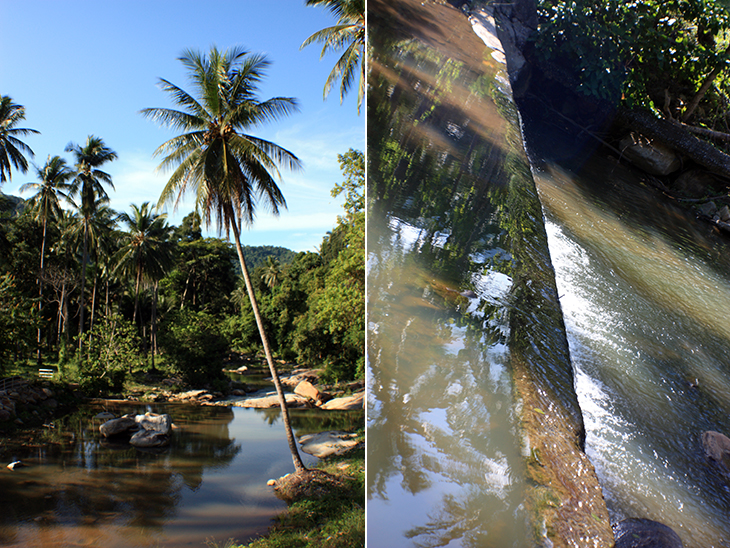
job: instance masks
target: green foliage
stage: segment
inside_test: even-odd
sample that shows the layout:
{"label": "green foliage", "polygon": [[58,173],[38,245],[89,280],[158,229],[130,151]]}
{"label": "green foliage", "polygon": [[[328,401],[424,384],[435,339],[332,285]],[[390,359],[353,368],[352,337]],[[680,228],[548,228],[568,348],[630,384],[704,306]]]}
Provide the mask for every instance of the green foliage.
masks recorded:
{"label": "green foliage", "polygon": [[83,350],[76,360],[76,371],[77,379],[81,388],[86,394],[96,396],[121,391],[128,371],[132,371],[136,367],[142,366],[143,360],[139,350],[140,342],[135,329],[131,323],[118,314],[112,314],[103,317],[96,321],[93,329],[83,334]]}
{"label": "green foliage", "polygon": [[37,306],[35,300],[27,299],[19,292],[14,277],[9,274],[0,275],[0,373],[11,360],[13,353],[25,353],[35,346],[35,334],[37,327]]}
{"label": "green foliage", "polygon": [[587,95],[614,102],[622,95],[629,104],[661,108],[665,101],[665,90],[671,96],[680,92],[692,94],[699,88],[701,82],[715,67],[727,64],[725,34],[730,26],[730,18],[726,7],[716,0],[602,0],[598,2],[591,0],[543,0],[538,2],[539,28],[536,39],[536,52],[543,61],[549,61],[572,73],[578,82],[578,89]]}
{"label": "green foliage", "polygon": [[228,348],[228,343],[225,337],[221,334],[220,321],[210,314],[202,311],[183,310],[169,315],[165,320],[161,328],[160,339],[161,347],[172,365],[182,376],[186,382],[192,385],[204,385],[222,379],[223,358]]}

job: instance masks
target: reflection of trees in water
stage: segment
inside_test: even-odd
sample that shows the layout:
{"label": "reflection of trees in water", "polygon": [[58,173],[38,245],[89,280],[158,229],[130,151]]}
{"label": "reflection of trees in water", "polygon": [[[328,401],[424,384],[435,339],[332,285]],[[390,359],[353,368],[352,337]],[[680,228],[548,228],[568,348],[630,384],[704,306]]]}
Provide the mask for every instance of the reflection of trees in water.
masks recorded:
{"label": "reflection of trees in water", "polygon": [[[501,307],[491,307],[492,316],[481,319],[466,315],[457,291],[477,271],[494,265],[476,264],[470,254],[501,247],[508,249],[498,219],[509,177],[505,153],[491,136],[502,132],[491,96],[493,75],[481,75],[481,59],[476,60],[477,69],[444,57],[413,40],[394,44],[391,54],[376,49],[372,56],[368,103],[368,194],[372,201],[368,229],[369,255],[368,292],[369,319],[368,351],[370,372],[368,407],[368,499],[387,499],[389,479],[400,475],[402,489],[414,495],[434,487],[442,492],[442,503],[429,514],[427,523],[406,533],[419,546],[443,546],[455,539],[472,546],[500,546],[514,535],[515,510],[522,501],[522,490],[510,482],[521,473],[510,468],[519,460],[512,407],[510,375],[501,364],[502,324],[493,320],[505,312]],[[383,44],[376,27],[370,28],[374,44]]]}
{"label": "reflection of trees in water", "polygon": [[[35,519],[44,524],[92,524],[96,526],[116,522],[147,529],[160,528],[174,515],[184,487],[195,490],[201,486],[204,470],[228,466],[242,447],[229,437],[228,426],[235,416],[230,408],[216,407],[175,406],[158,412],[168,412],[177,426],[168,448],[144,451],[135,448],[122,441],[102,439],[98,431],[99,422],[91,419],[101,409],[91,407],[56,422],[55,433],[45,435],[57,438],[57,443],[16,449],[32,467],[27,469],[28,479],[23,481],[0,477],[0,523],[11,525],[23,520]],[[121,408],[111,410],[119,415],[128,412],[144,413],[145,409]],[[44,463],[57,462],[58,466]]]}
{"label": "reflection of trees in water", "polygon": [[[338,430],[352,432],[362,429],[364,414],[364,410],[354,411],[325,411],[316,409],[296,408],[290,410],[290,419],[298,437],[309,433],[327,430]],[[256,413],[263,416],[264,421],[270,425],[277,423],[281,417],[280,409],[276,407],[267,409],[253,409]]]}

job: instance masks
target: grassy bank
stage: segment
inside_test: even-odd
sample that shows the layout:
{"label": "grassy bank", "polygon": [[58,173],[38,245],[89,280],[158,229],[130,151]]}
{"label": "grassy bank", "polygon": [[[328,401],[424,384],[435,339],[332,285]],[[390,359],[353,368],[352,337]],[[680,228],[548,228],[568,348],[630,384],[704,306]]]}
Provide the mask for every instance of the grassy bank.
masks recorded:
{"label": "grassy bank", "polygon": [[321,460],[317,468],[335,476],[342,481],[331,487],[325,495],[320,498],[309,498],[295,501],[278,517],[267,535],[246,545],[237,545],[230,541],[224,545],[209,543],[210,548],[351,548],[364,546],[365,524],[365,509],[364,473],[365,451],[364,444],[361,444],[344,455]]}

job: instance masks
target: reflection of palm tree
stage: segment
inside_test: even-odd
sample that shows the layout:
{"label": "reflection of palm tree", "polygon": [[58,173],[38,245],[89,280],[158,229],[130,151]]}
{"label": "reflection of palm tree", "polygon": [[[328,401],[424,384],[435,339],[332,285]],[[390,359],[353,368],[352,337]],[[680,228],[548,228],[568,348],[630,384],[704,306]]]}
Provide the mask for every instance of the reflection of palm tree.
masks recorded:
{"label": "reflection of palm tree", "polygon": [[72,193],[80,195],[79,211],[84,222],[81,280],[81,286],[79,332],[79,349],[81,346],[84,327],[84,306],[86,270],[88,259],[88,247],[90,235],[88,229],[98,207],[108,202],[108,197],[101,183],[105,183],[113,187],[111,176],[98,168],[102,165],[117,158],[117,154],[105,145],[101,138],[90,135],[83,147],[77,144],[69,143],[65,150],[74,154],[75,158],[75,176],[73,182]]}
{"label": "reflection of palm tree", "polygon": [[[58,197],[66,197],[65,192],[70,188],[68,182],[74,174],[64,160],[58,156],[51,157],[50,154],[43,168],[36,167],[36,172],[39,182],[29,182],[20,187],[21,192],[33,189],[38,191],[29,201],[30,211],[34,216],[36,220],[42,222],[43,232],[40,259],[39,292],[39,316],[42,312],[44,281],[44,260],[47,237],[47,229],[48,221],[58,218],[61,214],[61,210]],[[37,342],[37,359],[39,366],[42,362],[41,353],[41,329],[39,326]]]}
{"label": "reflection of palm tree", "polygon": [[279,280],[281,272],[280,261],[272,256],[267,256],[264,268],[264,272],[262,275],[262,279],[267,286],[271,289],[276,286]]}
{"label": "reflection of palm tree", "polygon": [[278,172],[277,165],[296,169],[301,165],[295,155],[275,144],[247,133],[258,124],[290,114],[296,107],[295,99],[279,97],[260,102],[257,96],[258,86],[269,63],[263,56],[251,54],[237,47],[222,53],[214,47],[207,56],[194,51],[187,51],[181,60],[190,73],[198,92],[198,99],[166,80],[161,80],[162,88],[171,94],[183,111],[161,108],[144,109],[143,114],[163,124],[186,132],[167,141],[157,149],[156,154],[166,154],[160,168],[175,168],[160,198],[158,206],[178,199],[189,189],[196,193],[196,208],[208,225],[215,216],[219,229],[233,230],[234,240],[245,282],[269,367],[278,393],[290,449],[297,472],[305,470],[292,432],[283,391],[273,360],[240,243],[240,229],[243,222],[252,224],[257,200],[262,200],[277,215],[280,207],[285,207],[285,200],[270,171]]}
{"label": "reflection of palm tree", "polygon": [[314,42],[323,43],[321,58],[329,51],[338,51],[344,48],[345,50],[333,68],[326,81],[324,89],[325,98],[336,81],[341,79],[340,92],[340,98],[341,102],[351,86],[355,77],[355,72],[359,62],[360,70],[358,88],[358,115],[364,97],[365,83],[365,66],[364,57],[365,35],[365,6],[364,0],[307,0],[306,5],[327,7],[338,19],[337,25],[325,28],[313,34],[302,43],[302,48]]}
{"label": "reflection of palm tree", "polygon": [[14,104],[9,96],[0,96],[0,185],[7,180],[11,180],[11,164],[23,173],[27,171],[28,163],[23,154],[27,154],[32,157],[33,153],[32,149],[17,137],[32,134],[39,134],[37,130],[13,127],[25,118],[25,110],[23,106]]}

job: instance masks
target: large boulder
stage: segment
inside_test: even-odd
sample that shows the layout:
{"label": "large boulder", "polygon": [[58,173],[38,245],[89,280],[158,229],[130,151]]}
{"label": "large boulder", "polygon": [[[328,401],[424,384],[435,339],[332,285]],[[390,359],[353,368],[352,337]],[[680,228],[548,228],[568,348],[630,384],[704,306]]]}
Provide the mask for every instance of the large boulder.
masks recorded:
{"label": "large boulder", "polygon": [[681,160],[673,150],[656,139],[648,139],[636,133],[632,133],[620,140],[620,149],[625,158],[641,170],[653,175],[662,176],[668,175],[678,170],[681,166]]}
{"label": "large boulder", "polygon": [[730,473],[730,438],[716,431],[705,431],[702,436],[702,443],[705,455],[709,460],[717,464],[725,474]]}
{"label": "large boulder", "polygon": [[632,518],[619,522],[613,526],[614,534],[616,543],[614,548],[683,548],[682,542],[678,535],[669,527],[661,523],[647,519]]}
{"label": "large boulder", "polygon": [[109,437],[123,434],[127,434],[138,428],[134,415],[128,414],[116,419],[112,419],[105,422],[100,426],[100,433],[105,437]]}
{"label": "large boulder", "polygon": [[302,436],[299,441],[303,451],[319,458],[323,458],[328,456],[341,454],[356,446],[359,443],[355,440],[356,434],[334,431],[315,433]]}
{"label": "large boulder", "polygon": [[301,396],[312,400],[316,402],[322,401],[323,399],[321,392],[310,382],[306,380],[302,380],[304,381],[299,382],[295,388],[294,393]]}
{"label": "large boulder", "polygon": [[362,409],[364,406],[364,392],[360,392],[351,396],[332,399],[320,407],[321,409],[332,410],[351,410]]}
{"label": "large boulder", "polygon": [[137,415],[135,418],[136,423],[145,431],[157,433],[163,435],[169,435],[171,428],[171,417],[167,414],[159,414],[147,413],[144,415]]}

